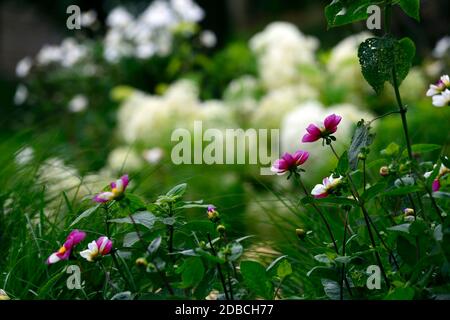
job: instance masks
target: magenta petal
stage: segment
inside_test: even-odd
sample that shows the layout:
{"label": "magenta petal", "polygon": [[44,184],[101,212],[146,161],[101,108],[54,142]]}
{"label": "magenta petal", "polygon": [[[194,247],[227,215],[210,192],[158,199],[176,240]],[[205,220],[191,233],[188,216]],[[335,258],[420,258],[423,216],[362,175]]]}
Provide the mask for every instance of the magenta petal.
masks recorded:
{"label": "magenta petal", "polygon": [[319,137],[321,136],[321,132],[320,128],[313,124],[310,124],[306,129],[308,133],[315,136],[319,136]]}
{"label": "magenta petal", "polygon": [[276,161],[275,160],[274,167],[282,171],[286,171],[289,167],[289,166],[286,160],[282,159],[280,159]]}
{"label": "magenta petal", "polygon": [[324,125],[327,132],[333,133],[336,132],[338,124],[341,122],[342,118],[343,117],[333,114],[328,116],[327,116],[324,121]]}
{"label": "magenta petal", "polygon": [[440,187],[440,181],[437,179],[435,179],[432,184],[432,188],[433,192],[439,191]]}
{"label": "magenta petal", "polygon": [[73,249],[72,248],[75,244],[74,245],[74,240],[69,236],[63,245],[66,249],[67,250]]}
{"label": "magenta petal", "polygon": [[110,185],[111,189],[117,188],[116,187],[116,182],[111,182]]}
{"label": "magenta petal", "polygon": [[96,242],[97,246],[99,249],[100,254],[105,255],[109,253],[111,251],[112,247],[112,241],[107,238],[108,237],[102,236]]}
{"label": "magenta petal", "polygon": [[107,244],[105,246],[104,250],[102,252],[103,255],[105,255],[109,253],[110,253],[113,244],[111,240],[108,240]]}
{"label": "magenta petal", "polygon": [[98,195],[94,196],[93,201],[99,203],[105,203],[109,201],[109,199],[101,198],[103,197],[99,196],[103,194],[96,194]]}
{"label": "magenta petal", "polygon": [[128,174],[123,175],[120,179],[122,180],[123,186],[123,187],[124,192],[129,183],[129,178]]}
{"label": "magenta petal", "polygon": [[323,194],[315,195],[314,194],[314,198],[321,199],[319,198],[324,198],[328,196],[328,193],[321,193]]}
{"label": "magenta petal", "polygon": [[70,257],[71,251],[71,247],[70,249],[66,249],[65,253],[63,254],[57,254],[60,259],[62,260],[66,260]]}
{"label": "magenta petal", "polygon": [[71,238],[73,241],[73,245],[77,245],[78,244],[85,239],[86,235],[86,233],[82,231],[75,229],[69,234],[68,238]]}
{"label": "magenta petal", "polygon": [[294,154],[294,158],[296,162],[296,166],[301,165],[306,162],[306,161],[309,157],[309,152],[300,150],[299,150]]}
{"label": "magenta petal", "polygon": [[318,136],[313,135],[309,134],[305,134],[302,139],[302,142],[314,142],[320,139],[320,137]]}

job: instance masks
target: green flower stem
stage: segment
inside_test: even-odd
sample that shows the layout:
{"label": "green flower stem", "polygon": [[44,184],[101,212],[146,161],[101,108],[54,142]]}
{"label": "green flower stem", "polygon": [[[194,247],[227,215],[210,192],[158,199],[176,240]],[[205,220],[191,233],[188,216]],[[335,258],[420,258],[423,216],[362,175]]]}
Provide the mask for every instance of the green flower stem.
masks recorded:
{"label": "green flower stem", "polygon": [[[344,256],[345,258],[346,252],[346,240],[348,221],[348,217],[349,211],[345,209],[344,233],[343,235],[342,250],[342,256]],[[344,282],[346,278],[345,271],[345,264],[344,262],[341,268],[341,275],[340,294],[340,300],[343,300],[343,288]]]}
{"label": "green flower stem", "polygon": [[[319,208],[314,202],[311,202],[311,204],[323,221],[326,227],[334,247],[336,254],[339,254],[339,250],[337,246],[336,241],[331,228],[323,213]],[[299,175],[293,175],[297,178],[296,179],[301,187],[306,197],[310,197],[310,195],[307,190],[301,179]]]}
{"label": "green flower stem", "polygon": [[[326,227],[334,247],[336,254],[339,255],[339,250],[334,236],[331,228],[323,213],[317,205],[313,202],[312,201],[311,204],[315,210],[319,215],[324,223]],[[294,174],[295,178],[294,180],[298,182],[304,193],[306,197],[310,197],[310,195],[307,190],[301,179],[300,175],[296,174]],[[351,296],[351,289],[347,279],[345,277],[345,282],[347,289]],[[343,290],[342,288],[342,284],[340,284],[341,290]]]}
{"label": "green flower stem", "polygon": [[[219,263],[217,263],[217,268],[220,280],[222,284],[225,296],[227,300],[230,300],[226,286],[225,280]],[[217,254],[213,245],[210,234],[208,233],[207,235],[208,241],[210,245],[212,253],[215,256],[217,256]]]}
{"label": "green flower stem", "polygon": [[[168,244],[168,248],[169,254],[172,254],[173,252],[173,241],[174,229],[173,225],[168,225],[169,240]],[[172,217],[173,215],[172,205],[173,204],[169,203],[169,209],[168,213],[169,217]]]}
{"label": "green flower stem", "polygon": [[[402,102],[401,97],[399,90],[399,86],[397,76],[395,63],[393,63],[392,74],[393,83],[392,83],[394,90],[397,103],[402,120],[402,124],[406,142],[408,155],[410,161],[413,166],[414,161],[408,127],[406,113],[407,113],[407,109]],[[391,15],[392,5],[392,0],[386,0],[385,12],[385,29],[387,34],[391,33],[390,32]],[[432,193],[428,186],[424,182],[424,187],[426,192],[430,198],[432,205],[442,222],[444,221],[439,208],[435,200],[432,196]],[[416,175],[420,178],[422,176],[415,170]],[[417,198],[421,197],[417,194]],[[420,198],[419,202],[421,202]]]}
{"label": "green flower stem", "polygon": [[228,264],[227,272],[228,284],[230,296],[231,300],[234,300],[233,292],[232,287],[231,274],[230,269],[231,269],[229,265]]}
{"label": "green flower stem", "polygon": [[[350,175],[347,172],[346,176],[349,182],[350,187],[350,191],[353,197],[357,202],[363,214],[368,232],[370,240],[374,249],[375,256],[378,264],[383,275],[383,277],[388,287],[390,286],[390,283],[383,266],[377,247],[373,234],[370,222],[370,216],[362,200],[361,199],[356,187]],[[334,148],[331,142],[329,145],[332,151],[338,160],[340,158]]]}
{"label": "green flower stem", "polygon": [[[148,251],[148,248],[145,241],[141,235],[138,227],[137,224],[132,215],[130,211],[129,216],[129,217],[133,225],[138,238],[144,250],[144,251]],[[174,292],[164,272],[158,268],[157,264],[155,262],[154,265],[162,280],[169,293],[173,296]]]}
{"label": "green flower stem", "polygon": [[[123,279],[127,285],[133,289],[133,291],[137,291],[133,281],[130,281],[125,275],[117,259],[115,250],[114,247],[112,251],[111,249],[111,256],[114,264],[120,275]],[[104,206],[103,207],[105,211],[105,231],[106,235],[110,240],[111,236],[110,231],[109,212],[108,207]]]}

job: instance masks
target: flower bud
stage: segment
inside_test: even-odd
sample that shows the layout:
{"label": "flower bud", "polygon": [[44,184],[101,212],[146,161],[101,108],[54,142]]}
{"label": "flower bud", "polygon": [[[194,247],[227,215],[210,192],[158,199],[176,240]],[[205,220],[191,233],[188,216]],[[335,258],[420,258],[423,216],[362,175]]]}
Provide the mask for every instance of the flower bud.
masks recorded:
{"label": "flower bud", "polygon": [[213,222],[218,222],[220,218],[218,212],[214,206],[210,205],[209,207],[208,205],[207,213],[208,219]]}
{"label": "flower bud", "polygon": [[379,171],[379,174],[384,177],[389,175],[390,171],[388,167],[386,166],[382,166]]}
{"label": "flower bud", "polygon": [[405,208],[403,211],[405,216],[415,216],[415,213],[413,209],[411,208]]}
{"label": "flower bud", "polygon": [[304,239],[306,236],[306,232],[305,230],[301,228],[297,228],[295,231],[298,238],[300,239]]}
{"label": "flower bud", "polygon": [[223,234],[226,230],[225,226],[221,224],[219,225],[218,225],[216,229],[218,233]]}
{"label": "flower bud", "polygon": [[142,257],[137,259],[136,260],[135,262],[137,266],[147,266],[148,264],[147,260],[145,259],[147,258]]}

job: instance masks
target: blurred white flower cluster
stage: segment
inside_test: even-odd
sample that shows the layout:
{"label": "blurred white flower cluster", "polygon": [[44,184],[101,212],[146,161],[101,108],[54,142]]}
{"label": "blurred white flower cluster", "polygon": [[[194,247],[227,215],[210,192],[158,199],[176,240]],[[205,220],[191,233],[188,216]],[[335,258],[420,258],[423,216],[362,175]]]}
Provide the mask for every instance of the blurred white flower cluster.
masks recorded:
{"label": "blurred white flower cluster", "polygon": [[142,167],[145,163],[154,164],[159,162],[163,156],[165,150],[170,150],[172,132],[178,128],[193,130],[194,121],[202,121],[203,128],[236,128],[232,109],[227,107],[224,102],[218,100],[200,101],[198,87],[192,80],[182,79],[169,86],[163,95],[151,95],[138,91],[131,92],[121,105],[117,115],[118,127],[118,134],[126,146],[121,146],[111,152],[108,161],[109,168],[118,171],[124,170],[135,171]]}
{"label": "blurred white flower cluster", "polygon": [[[174,33],[178,27],[185,25],[187,30],[204,18],[204,12],[193,0],[172,0],[168,1],[156,0],[151,3],[138,17],[134,17],[129,11],[123,7],[118,7],[112,10],[108,16],[106,23],[109,28],[104,41],[104,55],[105,59],[111,62],[115,62],[124,57],[135,57],[141,59],[146,59],[155,55],[166,56],[171,52]],[[211,35],[204,35],[206,41],[208,45],[214,45],[214,39],[211,39]]]}
{"label": "blurred white flower cluster", "polygon": [[270,24],[261,32],[255,35],[250,41],[250,49],[257,55],[260,75],[263,85],[270,90],[297,83],[302,80],[308,82],[308,77],[301,71],[303,67],[309,69],[316,65],[315,52],[319,45],[318,39],[304,35],[297,27],[289,23],[283,22],[275,22]]}

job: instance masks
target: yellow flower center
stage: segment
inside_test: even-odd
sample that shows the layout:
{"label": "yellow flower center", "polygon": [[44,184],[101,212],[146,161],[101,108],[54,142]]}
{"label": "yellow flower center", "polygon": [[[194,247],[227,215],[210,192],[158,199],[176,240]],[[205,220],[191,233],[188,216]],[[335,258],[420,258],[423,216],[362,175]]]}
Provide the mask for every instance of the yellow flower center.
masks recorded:
{"label": "yellow flower center", "polygon": [[117,188],[113,188],[111,191],[115,197],[119,195],[120,195],[120,193],[118,189]]}
{"label": "yellow flower center", "polygon": [[66,251],[66,249],[63,245],[58,251],[59,254],[64,254]]}

